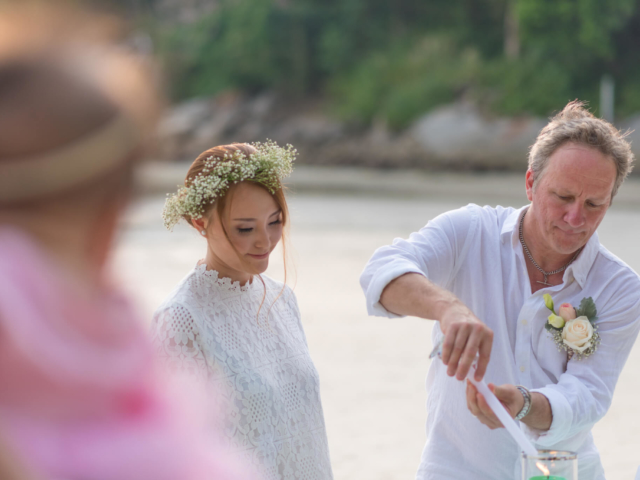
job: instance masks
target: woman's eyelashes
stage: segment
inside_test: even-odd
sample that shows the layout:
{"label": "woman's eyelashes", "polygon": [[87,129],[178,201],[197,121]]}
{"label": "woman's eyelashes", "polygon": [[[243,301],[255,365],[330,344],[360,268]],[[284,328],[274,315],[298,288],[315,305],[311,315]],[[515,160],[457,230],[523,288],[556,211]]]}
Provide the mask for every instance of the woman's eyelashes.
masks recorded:
{"label": "woman's eyelashes", "polygon": [[[238,233],[245,234],[252,232],[254,229],[253,227],[249,227],[243,228],[238,227],[237,229]],[[273,226],[278,225],[282,223],[282,219],[278,219],[274,221],[269,223],[269,226]]]}

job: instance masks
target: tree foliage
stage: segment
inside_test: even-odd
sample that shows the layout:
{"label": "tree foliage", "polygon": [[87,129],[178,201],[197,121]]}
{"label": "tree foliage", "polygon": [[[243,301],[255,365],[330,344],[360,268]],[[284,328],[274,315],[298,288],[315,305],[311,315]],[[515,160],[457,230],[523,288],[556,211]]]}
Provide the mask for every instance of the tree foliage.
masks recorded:
{"label": "tree foliage", "polygon": [[[338,114],[361,123],[380,117],[399,129],[430,108],[464,95],[497,113],[547,115],[575,97],[587,100],[597,109],[600,77],[606,73],[616,78],[618,109],[625,114],[640,109],[640,93],[636,87],[640,78],[640,59],[635,47],[640,39],[640,0],[393,0],[219,0],[216,10],[190,25],[177,25],[167,21],[157,21],[152,30],[161,55],[173,78],[175,98],[212,94],[230,88],[253,92],[265,89],[281,89],[294,99],[312,95],[325,97]],[[510,8],[515,14],[520,55],[505,57],[506,15]]]}

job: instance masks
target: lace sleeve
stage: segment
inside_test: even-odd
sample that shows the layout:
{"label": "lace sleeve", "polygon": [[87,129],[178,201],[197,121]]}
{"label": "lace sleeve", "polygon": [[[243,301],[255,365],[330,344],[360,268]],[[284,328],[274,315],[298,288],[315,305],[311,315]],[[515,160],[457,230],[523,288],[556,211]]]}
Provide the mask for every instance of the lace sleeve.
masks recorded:
{"label": "lace sleeve", "polygon": [[161,361],[171,373],[183,375],[199,380],[206,380],[208,376],[206,358],[202,350],[200,340],[200,334],[191,314],[187,308],[179,304],[173,304],[168,307],[159,311],[154,314],[151,331],[153,343],[157,354]]}

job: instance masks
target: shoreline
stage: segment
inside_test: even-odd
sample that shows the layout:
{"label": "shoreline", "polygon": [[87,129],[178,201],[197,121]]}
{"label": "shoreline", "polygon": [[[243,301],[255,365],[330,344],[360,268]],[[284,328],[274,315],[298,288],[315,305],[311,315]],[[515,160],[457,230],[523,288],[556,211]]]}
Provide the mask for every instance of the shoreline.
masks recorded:
{"label": "shoreline", "polygon": [[[349,167],[297,165],[291,176],[285,183],[291,194],[312,194],[369,195],[403,199],[421,199],[458,202],[462,205],[467,203],[494,202],[504,202],[504,204],[524,205],[528,202],[525,192],[525,172],[511,172],[489,171],[484,172],[462,171],[435,171],[411,169],[377,169],[361,167]],[[189,166],[187,162],[168,163],[149,162],[139,165],[136,174],[136,182],[138,194],[144,196],[172,193],[183,180]],[[613,202],[614,207],[630,208],[640,206],[640,176],[631,176],[625,180]]]}

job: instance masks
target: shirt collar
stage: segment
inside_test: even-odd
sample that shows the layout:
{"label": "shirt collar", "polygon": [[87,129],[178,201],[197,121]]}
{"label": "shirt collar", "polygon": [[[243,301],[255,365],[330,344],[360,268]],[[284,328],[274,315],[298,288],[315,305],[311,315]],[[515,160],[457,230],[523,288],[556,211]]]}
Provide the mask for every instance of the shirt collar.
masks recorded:
{"label": "shirt collar", "polygon": [[504,223],[500,234],[501,242],[504,243],[511,235],[512,240],[516,240],[519,244],[519,223],[521,218],[524,213],[529,207],[529,205],[525,206],[513,211],[507,218]]}
{"label": "shirt collar", "polygon": [[[600,245],[597,232],[595,232],[588,241],[581,252],[573,263],[568,266],[563,277],[565,283],[570,275],[577,281],[581,288],[584,288],[587,276],[598,254]],[[500,234],[501,242],[505,243],[509,237],[513,247],[516,248],[520,245],[519,230],[519,224],[522,216],[529,207],[529,204],[512,212],[507,218],[504,223]]]}
{"label": "shirt collar", "polygon": [[582,289],[584,288],[588,274],[592,267],[598,253],[600,245],[597,232],[594,232],[575,261],[567,268],[564,279],[566,280],[567,276],[571,273]]}

